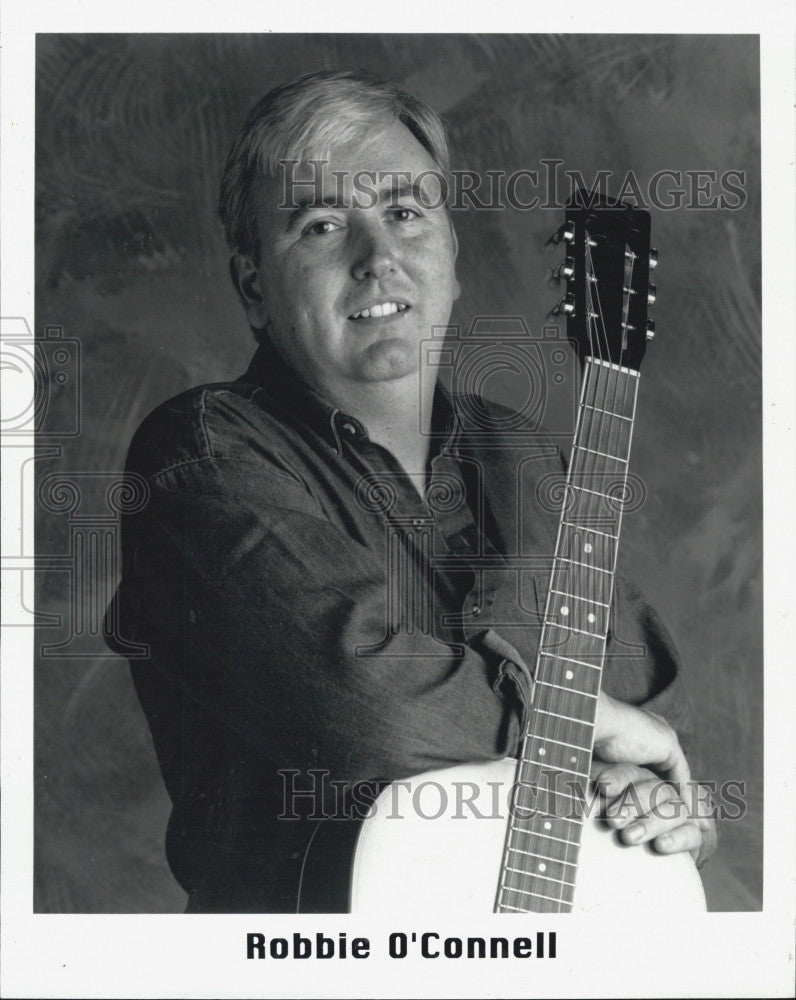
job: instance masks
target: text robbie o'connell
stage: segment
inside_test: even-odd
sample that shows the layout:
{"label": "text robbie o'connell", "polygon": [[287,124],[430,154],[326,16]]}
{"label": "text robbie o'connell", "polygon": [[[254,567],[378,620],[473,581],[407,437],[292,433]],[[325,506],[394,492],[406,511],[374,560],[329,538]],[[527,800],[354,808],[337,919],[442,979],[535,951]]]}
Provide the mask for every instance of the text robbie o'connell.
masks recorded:
{"label": "text robbie o'connell", "polygon": [[[420,931],[393,931],[388,935],[385,949],[377,948],[377,956],[398,959],[417,957],[425,959],[462,959],[557,958],[556,932],[537,931],[531,936],[446,936],[434,930]],[[372,941],[367,937],[352,937],[350,941],[346,932],[329,935],[319,932],[305,934],[294,932],[288,936],[267,937],[264,933],[250,932],[246,935],[246,959],[365,959],[373,956]]]}

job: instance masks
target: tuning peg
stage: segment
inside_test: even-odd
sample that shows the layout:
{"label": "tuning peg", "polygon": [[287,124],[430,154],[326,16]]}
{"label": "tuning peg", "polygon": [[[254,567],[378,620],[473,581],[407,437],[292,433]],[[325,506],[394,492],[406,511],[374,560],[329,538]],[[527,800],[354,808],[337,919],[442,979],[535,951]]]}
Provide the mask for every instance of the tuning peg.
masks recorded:
{"label": "tuning peg", "polygon": [[648,258],[648,265],[650,270],[656,269],[658,262],[658,251],[654,248],[650,248]]}
{"label": "tuning peg", "polygon": [[575,262],[573,257],[567,256],[558,266],[555,270],[556,276],[569,278],[573,277],[575,270]]}
{"label": "tuning peg", "polygon": [[570,292],[563,298],[559,302],[552,312],[556,315],[564,315],[570,317],[575,314],[575,298],[574,293]]}
{"label": "tuning peg", "polygon": [[655,335],[655,322],[649,319],[646,324],[646,337],[647,341],[651,341]]}
{"label": "tuning peg", "polygon": [[558,244],[562,242],[570,243],[574,240],[575,234],[575,223],[570,220],[566,220],[564,224],[551,236],[547,243]]}
{"label": "tuning peg", "polygon": [[657,293],[657,289],[654,284],[650,283],[648,289],[647,304],[652,305],[656,301]]}

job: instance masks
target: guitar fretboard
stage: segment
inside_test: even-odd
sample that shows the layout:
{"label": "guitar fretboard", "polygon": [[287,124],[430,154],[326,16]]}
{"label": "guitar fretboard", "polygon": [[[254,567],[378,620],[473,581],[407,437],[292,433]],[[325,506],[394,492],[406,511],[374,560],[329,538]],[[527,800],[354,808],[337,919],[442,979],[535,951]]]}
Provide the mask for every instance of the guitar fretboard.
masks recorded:
{"label": "guitar fretboard", "polygon": [[633,498],[627,476],[638,383],[638,372],[591,358],[586,361],[579,417],[569,467],[536,667],[534,703],[522,744],[496,904],[497,912],[563,912],[572,909],[594,734],[594,727],[609,621],[622,512]]}

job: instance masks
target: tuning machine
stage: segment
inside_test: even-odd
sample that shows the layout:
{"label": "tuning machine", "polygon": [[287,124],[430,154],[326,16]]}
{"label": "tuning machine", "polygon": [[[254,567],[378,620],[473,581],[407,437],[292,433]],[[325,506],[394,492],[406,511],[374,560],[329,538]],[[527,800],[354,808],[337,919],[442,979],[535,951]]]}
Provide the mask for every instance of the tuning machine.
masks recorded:
{"label": "tuning machine", "polygon": [[654,338],[655,334],[655,322],[652,320],[648,320],[646,324],[646,340],[650,341]]}
{"label": "tuning machine", "polygon": [[574,293],[570,292],[566,294],[552,310],[553,315],[571,317],[575,315],[575,297]]}
{"label": "tuning machine", "polygon": [[575,235],[575,223],[571,220],[566,220],[552,236],[547,240],[547,245],[551,244],[570,243],[574,241]]}
{"label": "tuning machine", "polygon": [[574,277],[575,269],[575,262],[573,257],[568,256],[549,272],[549,279],[550,283],[558,284],[564,279],[568,280]]}
{"label": "tuning machine", "polygon": [[[654,248],[650,248],[647,257],[647,261],[649,270],[654,270],[658,264],[658,251]],[[626,250],[625,257],[627,260],[634,261],[638,259],[638,255],[630,250]]]}

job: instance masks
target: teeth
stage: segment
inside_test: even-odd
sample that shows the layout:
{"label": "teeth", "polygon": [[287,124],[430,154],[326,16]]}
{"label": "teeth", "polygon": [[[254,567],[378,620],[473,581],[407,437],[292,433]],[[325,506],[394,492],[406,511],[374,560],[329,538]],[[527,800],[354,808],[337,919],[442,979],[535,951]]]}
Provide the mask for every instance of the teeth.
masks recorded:
{"label": "teeth", "polygon": [[386,302],[388,303],[379,304],[369,308],[353,314],[353,319],[381,317],[399,312],[405,311],[408,307],[404,304],[393,302]]}

